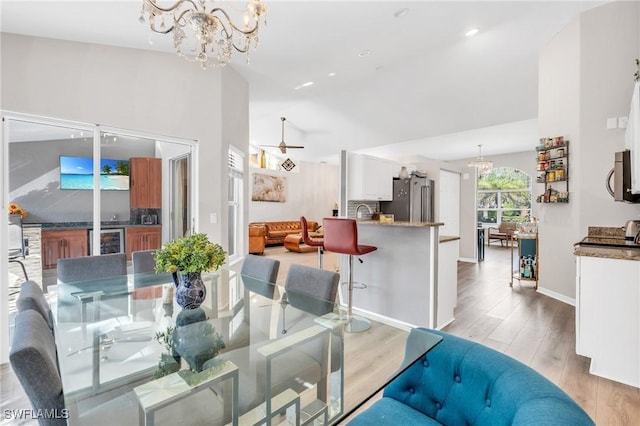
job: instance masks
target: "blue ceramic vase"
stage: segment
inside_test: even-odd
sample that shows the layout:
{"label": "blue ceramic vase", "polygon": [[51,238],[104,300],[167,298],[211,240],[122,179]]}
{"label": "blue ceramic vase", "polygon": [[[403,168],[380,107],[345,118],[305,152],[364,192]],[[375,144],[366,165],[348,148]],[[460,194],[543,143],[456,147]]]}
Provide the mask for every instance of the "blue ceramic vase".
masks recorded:
{"label": "blue ceramic vase", "polygon": [[173,274],[174,282],[176,286],[176,290],[175,295],[177,304],[185,309],[194,309],[200,307],[206,296],[206,290],[205,285],[201,277],[201,272],[197,272],[183,273],[179,271]]}

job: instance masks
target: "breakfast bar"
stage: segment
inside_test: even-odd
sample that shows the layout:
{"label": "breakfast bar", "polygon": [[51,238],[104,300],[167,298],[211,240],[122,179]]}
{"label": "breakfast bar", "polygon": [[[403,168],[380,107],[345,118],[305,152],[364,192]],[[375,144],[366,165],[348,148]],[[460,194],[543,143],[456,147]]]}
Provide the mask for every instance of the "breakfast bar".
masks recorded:
{"label": "breakfast bar", "polygon": [[[356,289],[354,293],[354,308],[368,315],[382,319],[388,319],[415,326],[436,327],[438,303],[438,266],[439,228],[444,223],[420,222],[384,222],[361,220],[357,222],[359,243],[376,246],[377,250],[362,257],[362,262],[354,262],[354,280],[367,286],[363,289]],[[347,256],[340,256],[340,271],[347,271]]]}

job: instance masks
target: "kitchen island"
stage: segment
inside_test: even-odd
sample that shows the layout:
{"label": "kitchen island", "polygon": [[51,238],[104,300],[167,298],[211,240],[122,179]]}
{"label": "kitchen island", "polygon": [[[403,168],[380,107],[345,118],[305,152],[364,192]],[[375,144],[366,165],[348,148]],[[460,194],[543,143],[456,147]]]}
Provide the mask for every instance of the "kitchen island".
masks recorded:
{"label": "kitchen island", "polygon": [[[439,283],[438,263],[445,259],[439,259],[439,250],[440,240],[438,232],[443,223],[393,222],[383,222],[362,220],[357,222],[358,228],[358,240],[360,244],[376,246],[377,250],[361,257],[362,262],[354,261],[354,281],[365,284],[367,288],[354,290],[353,301],[354,308],[378,320],[387,319],[413,326],[421,326],[433,328],[441,327],[452,320],[455,295],[452,300],[451,291],[444,291],[444,286],[457,286],[457,282]],[[339,259],[343,283],[347,276],[348,256],[340,254]],[[457,247],[459,237],[449,237],[441,244],[453,244]],[[457,261],[458,251],[454,249],[446,251],[455,258],[446,261],[447,264]],[[445,311],[445,315],[438,315],[439,302],[444,294],[448,301],[440,303],[440,308]],[[342,286],[343,296],[342,300],[346,301],[346,286]],[[458,281],[450,277],[447,281]]]}

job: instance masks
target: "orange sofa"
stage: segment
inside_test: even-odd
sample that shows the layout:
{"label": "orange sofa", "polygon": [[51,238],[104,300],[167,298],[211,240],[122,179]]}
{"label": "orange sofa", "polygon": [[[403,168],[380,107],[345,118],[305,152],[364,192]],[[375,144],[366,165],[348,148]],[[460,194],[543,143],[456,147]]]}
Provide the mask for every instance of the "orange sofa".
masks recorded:
{"label": "orange sofa", "polygon": [[[282,221],[260,222],[249,223],[249,238],[250,252],[253,253],[251,250],[252,244],[252,238],[257,239],[253,243],[254,247],[259,248],[260,244],[257,240],[262,238],[259,234],[262,232],[255,230],[256,229],[264,229],[264,245],[271,245],[284,244],[284,240],[287,235],[301,233],[301,225],[299,220],[295,221]],[[308,221],[308,227],[309,232],[316,232],[320,227],[318,222]],[[252,233],[257,236],[252,237]]]}

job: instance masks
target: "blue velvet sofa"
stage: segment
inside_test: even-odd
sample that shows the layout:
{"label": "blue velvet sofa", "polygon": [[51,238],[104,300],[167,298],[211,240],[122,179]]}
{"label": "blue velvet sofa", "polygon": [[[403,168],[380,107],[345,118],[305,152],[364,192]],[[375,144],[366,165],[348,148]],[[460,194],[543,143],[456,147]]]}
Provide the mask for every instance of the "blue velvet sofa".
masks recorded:
{"label": "blue velvet sofa", "polygon": [[[442,336],[444,340],[387,386],[381,399],[353,419],[349,425],[505,425],[594,425],[593,421],[569,396],[547,379],[529,367],[510,357],[485,346],[440,331],[420,329]],[[411,345],[419,344],[420,330],[413,330],[410,335],[407,344],[407,353]]]}

